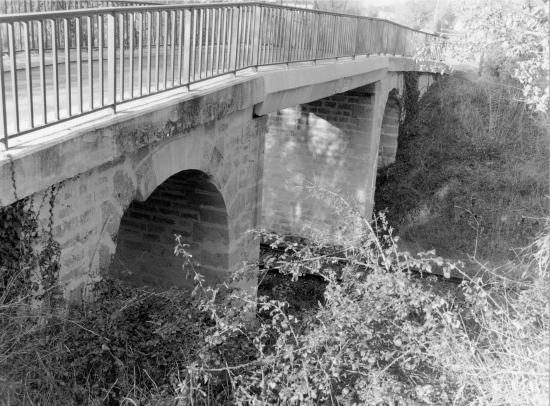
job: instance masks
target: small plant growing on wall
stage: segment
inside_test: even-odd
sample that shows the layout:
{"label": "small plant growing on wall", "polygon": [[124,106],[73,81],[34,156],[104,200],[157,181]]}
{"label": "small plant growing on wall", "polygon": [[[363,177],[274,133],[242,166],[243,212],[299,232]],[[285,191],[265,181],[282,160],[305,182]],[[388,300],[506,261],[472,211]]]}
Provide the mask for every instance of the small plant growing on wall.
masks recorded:
{"label": "small plant growing on wall", "polygon": [[[33,197],[18,200],[14,203],[0,209],[0,304],[8,304],[21,301],[28,303],[32,300],[44,301],[53,306],[60,299],[61,295],[57,285],[57,281],[59,270],[59,257],[60,251],[59,244],[53,239],[53,209],[58,188],[54,186],[44,192],[41,200],[36,206]],[[46,205],[48,212],[47,221],[45,227],[40,227],[39,218],[41,212]]]}

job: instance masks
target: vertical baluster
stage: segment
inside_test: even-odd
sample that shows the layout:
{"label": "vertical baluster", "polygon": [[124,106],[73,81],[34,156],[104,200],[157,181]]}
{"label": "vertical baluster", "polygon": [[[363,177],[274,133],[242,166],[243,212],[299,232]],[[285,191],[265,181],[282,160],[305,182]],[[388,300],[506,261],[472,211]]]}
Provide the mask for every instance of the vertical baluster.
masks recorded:
{"label": "vertical baluster", "polygon": [[286,28],[285,9],[278,9],[276,25],[278,26],[278,45],[279,49],[277,53],[277,63],[284,63],[285,51],[285,36]]}
{"label": "vertical baluster", "polygon": [[309,57],[309,51],[311,47],[311,28],[312,28],[310,12],[304,12],[304,37],[303,48],[302,59],[305,60],[311,59]]}
{"label": "vertical baluster", "polygon": [[190,19],[191,23],[190,30],[192,41],[190,45],[189,62],[189,78],[188,83],[192,83],[195,79],[196,65],[196,55],[197,39],[196,41],[197,33],[197,18],[198,12],[195,8],[189,11],[190,15]]}
{"label": "vertical baluster", "polygon": [[202,75],[202,64],[203,42],[203,11],[205,10],[198,9],[197,11],[199,22],[199,35],[198,60],[199,80],[201,79]]}
{"label": "vertical baluster", "polygon": [[325,47],[324,58],[328,58],[332,57],[332,53],[333,43],[334,37],[336,36],[333,30],[332,23],[331,15],[325,14]]}
{"label": "vertical baluster", "polygon": [[270,14],[271,8],[259,6],[260,8],[260,31],[259,40],[258,65],[265,65],[267,62],[268,51],[270,40]]}
{"label": "vertical baluster", "polygon": [[296,12],[296,29],[295,34],[296,42],[296,47],[295,49],[296,53],[295,57],[296,61],[300,61],[301,59],[301,55],[303,39],[303,32],[302,34],[303,26],[303,20],[302,22],[303,15],[302,11],[298,10]]}
{"label": "vertical baluster", "polygon": [[298,60],[302,61],[304,58],[304,53],[306,37],[305,24],[305,12],[301,11],[300,10],[298,14],[299,18],[298,33],[297,37],[299,41],[298,44]]}
{"label": "vertical baluster", "polygon": [[302,58],[304,60],[308,60],[310,59],[309,54],[310,54],[309,50],[311,49],[311,29],[312,27],[311,14],[309,11],[305,11],[307,12],[304,12],[304,44]]}
{"label": "vertical baluster", "polygon": [[259,6],[259,11],[258,13],[260,17],[259,31],[258,50],[257,61],[257,65],[265,65],[266,46],[268,45],[268,24],[269,26],[268,13],[269,9]]}
{"label": "vertical baluster", "polygon": [[216,9],[211,7],[210,12],[211,27],[210,32],[210,46],[209,50],[210,56],[209,55],[210,63],[210,77],[214,76],[213,75],[214,70],[215,44],[215,35],[217,28],[215,15],[216,17]]}
{"label": "vertical baluster", "polygon": [[32,84],[32,79],[30,51],[31,51],[30,46],[29,23],[25,21],[24,26],[24,30],[25,38],[24,36],[25,52],[25,59],[26,83],[27,87],[28,107],[30,116],[30,120],[31,128],[34,128],[34,118]]}
{"label": "vertical baluster", "polygon": [[138,34],[138,47],[139,49],[138,54],[138,96],[141,97],[143,93],[143,18],[144,16],[143,12],[138,13],[139,17]]}
{"label": "vertical baluster", "polygon": [[334,39],[332,43],[332,55],[330,55],[334,58],[338,58],[339,46],[339,36],[340,32],[339,27],[339,20],[333,15],[331,15],[332,25],[332,29],[334,33]]}
{"label": "vertical baluster", "polygon": [[112,13],[106,15],[107,21],[107,59],[108,99],[107,97],[108,103],[112,104],[114,110],[116,110],[116,86],[117,88],[116,79],[116,15]]}
{"label": "vertical baluster", "polygon": [[276,51],[277,37],[277,33],[276,26],[277,28],[276,20],[276,16],[278,9],[269,7],[265,10],[268,12],[267,21],[267,39],[265,60],[264,64],[270,64],[274,62],[274,56]]}
{"label": "vertical baluster", "polygon": [[147,89],[147,93],[150,94],[151,92],[151,81],[152,59],[152,12],[147,12],[148,19],[147,36]]}
{"label": "vertical baluster", "polygon": [[290,17],[289,19],[290,23],[290,27],[288,31],[288,55],[286,60],[287,64],[293,60],[294,53],[293,48],[294,34],[293,36],[294,28],[294,18],[295,14],[294,14],[293,10],[289,10]]}
{"label": "vertical baluster", "polygon": [[235,70],[237,71],[240,67],[240,56],[242,48],[242,27],[244,22],[243,9],[240,5],[237,10],[238,16],[238,22],[236,27],[235,36],[236,45],[235,56]]}
{"label": "vertical baluster", "polygon": [[252,40],[254,28],[254,23],[253,19],[254,15],[253,12],[252,7],[246,7],[247,11],[247,24],[246,35],[247,33],[246,40],[246,51],[244,63],[245,68],[252,66],[251,58],[253,46],[252,45]]}
{"label": "vertical baluster", "polygon": [[294,42],[293,40],[294,48],[294,60],[295,62],[300,60],[300,44],[302,40],[302,38],[300,35],[301,23],[300,19],[301,14],[300,10],[295,10],[294,12],[295,16],[294,23]]}
{"label": "vertical baluster", "polygon": [[93,21],[91,16],[87,16],[87,25],[88,47],[88,76],[89,94],[90,92],[89,98],[90,110],[93,110],[94,104],[94,97],[93,92],[94,92],[93,69]]}
{"label": "vertical baluster", "polygon": [[160,20],[161,22],[160,15],[161,11],[157,11],[156,14],[156,31],[155,29],[156,37],[156,54],[155,67],[156,71],[155,75],[156,79],[156,90],[158,93],[159,89],[160,67]]}
{"label": "vertical baluster", "polygon": [[57,29],[56,20],[52,18],[51,22],[51,26],[52,38],[51,47],[53,60],[52,69],[53,82],[54,98],[54,118],[56,121],[60,119],[59,108],[59,94],[58,71],[58,66],[57,43],[56,39],[57,35]]}
{"label": "vertical baluster", "polygon": [[3,54],[3,42],[4,38],[3,31],[3,25],[0,30],[0,94],[0,124],[1,122],[0,129],[1,127],[3,141],[5,145],[5,150],[9,149],[8,148],[8,139],[7,116],[6,109],[5,88],[4,77]]}
{"label": "vertical baluster", "polygon": [[181,85],[182,83],[182,73],[183,51],[183,46],[182,39],[183,41],[184,19],[184,10],[178,10],[179,17],[179,21],[178,40],[178,66],[177,70],[178,76],[178,84]]}
{"label": "vertical baluster", "polygon": [[128,15],[129,25],[128,29],[129,37],[129,71],[130,99],[133,99],[134,95],[134,23],[135,15],[132,11]]}
{"label": "vertical baluster", "polygon": [[295,52],[295,42],[296,38],[295,33],[296,21],[296,14],[293,10],[289,10],[290,18],[290,29],[288,32],[288,55],[287,62],[291,62],[294,60]]}
{"label": "vertical baluster", "polygon": [[331,54],[330,45],[331,47],[331,40],[333,37],[333,35],[331,35],[330,26],[330,16],[326,14],[323,14],[323,27],[324,31],[323,48],[323,58],[328,58]]}
{"label": "vertical baluster", "polygon": [[[211,77],[213,75],[214,61],[214,44],[215,36],[214,34],[216,30],[215,17],[215,9],[211,7],[210,12],[211,27],[210,31],[209,52],[210,74]],[[208,64],[207,67],[208,69]]]}
{"label": "vertical baluster", "polygon": [[[210,24],[211,9],[207,8],[208,9],[204,9],[205,17],[205,34],[204,43],[205,41],[204,58],[205,64],[204,71],[205,75],[203,76],[207,77],[208,76],[208,72],[209,54],[210,56],[209,49],[209,45],[210,45],[209,41],[210,33],[211,29]],[[201,73],[202,75],[202,71],[201,69]]]}
{"label": "vertical baluster", "polygon": [[175,81],[174,77],[175,73],[175,55],[176,37],[175,39],[176,33],[176,10],[169,11],[171,18],[171,38],[170,36],[171,44],[171,54],[170,58],[171,60],[170,64],[171,68],[171,88],[175,87]]}
{"label": "vertical baluster", "polygon": [[230,30],[231,36],[229,44],[230,44],[230,49],[228,57],[229,69],[231,71],[237,71],[238,52],[239,48],[238,43],[239,26],[240,22],[240,6],[233,6],[231,9],[231,23]]}
{"label": "vertical baluster", "polygon": [[75,21],[76,43],[76,53],[77,83],[78,103],[79,113],[82,113],[83,109],[83,92],[82,69],[82,63],[81,40],[81,26],[80,17],[76,17]]}
{"label": "vertical baluster", "polygon": [[321,56],[324,60],[327,56],[328,52],[329,40],[332,36],[329,35],[329,20],[327,15],[323,13],[322,16],[322,26],[323,33],[322,50]]}
{"label": "vertical baluster", "polygon": [[124,48],[125,26],[124,22],[125,18],[123,13],[120,13],[119,16],[118,36],[119,42],[119,69],[120,91],[120,99],[122,102],[125,98],[125,81],[124,79],[125,75],[124,70],[125,72],[125,59]]}
{"label": "vertical baluster", "polygon": [[246,7],[242,6],[243,7],[239,7],[239,21],[237,33],[237,46],[238,44],[237,53],[237,57],[236,70],[241,69],[242,65],[244,49],[243,43],[245,39],[246,13]]}
{"label": "vertical baluster", "polygon": [[192,10],[187,9],[182,11],[181,19],[184,32],[183,30],[182,41],[184,42],[180,44],[182,56],[182,72],[180,69],[180,85],[182,81],[181,77],[183,77],[185,81],[188,85],[190,81],[190,64],[192,60],[191,57],[191,38],[192,34],[191,30],[192,14]]}
{"label": "vertical baluster", "polygon": [[65,100],[66,100],[67,116],[69,117],[72,115],[71,108],[72,103],[71,98],[72,100],[70,69],[70,47],[69,26],[69,22],[67,18],[63,18],[64,38],[64,42],[65,64],[65,85],[67,94]]}
{"label": "vertical baluster", "polygon": [[249,40],[249,45],[248,66],[254,67],[257,66],[257,48],[259,36],[259,20],[258,16],[256,12],[257,8],[254,4],[250,8],[250,17]]}
{"label": "vertical baluster", "polygon": [[101,107],[105,106],[104,87],[104,69],[103,65],[104,57],[103,51],[104,41],[103,36],[104,38],[103,16],[98,14],[97,19],[98,33],[97,31],[98,39],[98,70],[99,76],[98,74],[99,88],[99,102]]}
{"label": "vertical baluster", "polygon": [[[213,10],[215,10],[216,22],[216,41],[215,64],[214,64],[217,76],[219,74],[220,50],[221,26],[222,28],[221,12],[221,8],[217,8]],[[212,74],[213,76],[214,74],[214,69],[213,67]]]}
{"label": "vertical baluster", "polygon": [[168,10],[163,13],[164,17],[164,24],[163,35],[164,39],[163,44],[164,42],[163,50],[164,48],[163,61],[163,89],[167,89],[167,71],[168,73],[167,67],[168,45]]}
{"label": "vertical baluster", "polygon": [[44,33],[43,31],[44,27],[43,22],[41,19],[38,23],[38,40],[39,62],[40,91],[41,95],[42,109],[43,120],[43,124],[47,124],[47,116],[46,93],[45,65],[44,54]]}
{"label": "vertical baluster", "polygon": [[267,54],[266,63],[271,64],[277,62],[276,56],[278,52],[279,37],[279,33],[280,25],[278,22],[278,14],[280,10],[276,8],[269,8],[268,31],[268,35]]}
{"label": "vertical baluster", "polygon": [[282,29],[282,21],[280,18],[280,14],[282,10],[273,8],[270,13],[271,15],[270,22],[271,40],[270,38],[271,43],[269,47],[268,62],[271,64],[279,62],[280,56],[281,42],[281,38],[280,34]]}
{"label": "vertical baluster", "polygon": [[248,57],[248,43],[250,31],[250,15],[248,7],[244,5],[243,9],[244,11],[243,40],[243,45],[242,60],[241,67],[244,68],[248,67],[247,59]]}
{"label": "vertical baluster", "polygon": [[222,48],[221,57],[221,69],[222,73],[226,71],[226,65],[225,67],[226,58],[225,58],[227,50],[226,38],[227,30],[227,8],[223,7],[221,10],[223,22],[222,27],[222,31],[221,44]]}

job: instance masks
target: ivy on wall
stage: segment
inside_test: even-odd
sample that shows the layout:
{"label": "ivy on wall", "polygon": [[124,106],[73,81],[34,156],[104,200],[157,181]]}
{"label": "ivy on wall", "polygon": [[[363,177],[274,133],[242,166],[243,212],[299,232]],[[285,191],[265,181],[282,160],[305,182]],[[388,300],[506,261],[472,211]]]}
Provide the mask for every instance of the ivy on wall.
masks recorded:
{"label": "ivy on wall", "polygon": [[[17,199],[17,190],[12,167],[12,184],[16,202],[8,206],[0,208],[0,304],[12,303],[20,301],[28,303],[33,300],[38,300],[47,305],[54,305],[61,300],[61,294],[58,283],[60,247],[53,237],[53,210],[57,193],[61,185],[54,185],[45,191],[36,209],[33,196],[22,199]],[[40,214],[45,207],[48,211],[46,225],[41,227],[39,223]]]}

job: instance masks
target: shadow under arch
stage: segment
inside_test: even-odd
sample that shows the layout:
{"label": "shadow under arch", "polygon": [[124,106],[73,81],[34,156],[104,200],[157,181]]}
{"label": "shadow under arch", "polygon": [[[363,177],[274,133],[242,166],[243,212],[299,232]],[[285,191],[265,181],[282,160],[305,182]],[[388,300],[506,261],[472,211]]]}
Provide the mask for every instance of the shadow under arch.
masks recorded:
{"label": "shadow under arch", "polygon": [[118,233],[116,251],[110,267],[109,274],[138,286],[144,285],[162,288],[177,287],[184,288],[193,286],[193,274],[186,275],[187,271],[182,268],[183,259],[174,255],[175,236],[180,235],[183,243],[188,244],[187,250],[199,264],[198,271],[206,277],[207,283],[212,284],[221,281],[228,271],[229,238],[228,215],[222,194],[207,174],[199,170],[190,169],[181,171],[171,176],[161,184],[143,201],[133,201],[123,215]]}
{"label": "shadow under arch", "polygon": [[395,162],[398,145],[398,138],[399,126],[401,115],[401,98],[398,89],[394,88],[389,93],[384,110],[381,128],[378,159],[378,167],[381,168]]}

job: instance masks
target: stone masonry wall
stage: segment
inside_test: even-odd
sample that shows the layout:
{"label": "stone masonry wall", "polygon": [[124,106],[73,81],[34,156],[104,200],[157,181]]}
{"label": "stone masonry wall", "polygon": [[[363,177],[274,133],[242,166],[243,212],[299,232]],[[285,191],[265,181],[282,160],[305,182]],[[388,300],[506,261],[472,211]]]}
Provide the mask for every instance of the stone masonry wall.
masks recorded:
{"label": "stone masonry wall", "polygon": [[[59,189],[53,213],[54,237],[61,245],[61,270],[60,281],[68,298],[77,299],[86,293],[87,286],[107,274],[120,275],[120,269],[115,266],[109,271],[115,252],[119,246],[118,260],[133,241],[135,249],[155,251],[155,256],[143,255],[148,261],[133,261],[131,270],[137,284],[151,283],[161,286],[188,284],[181,269],[181,260],[174,259],[173,250],[175,243],[171,232],[178,231],[190,243],[199,260],[204,263],[208,283],[223,278],[226,272],[241,267],[244,261],[256,261],[259,250],[258,241],[246,231],[259,226],[265,118],[253,118],[252,107],[229,114],[159,140],[136,145],[134,133],[128,132],[128,141],[121,140],[129,151],[121,158],[69,179],[57,185]],[[130,123],[141,131],[155,121],[148,116]],[[177,204],[181,206],[178,212],[159,214],[163,208],[171,208]],[[33,195],[35,201],[41,201],[44,191]],[[47,212],[42,210],[41,223],[47,223]],[[163,226],[172,221],[175,227],[168,230]],[[178,115],[187,114],[183,108],[179,108]],[[193,188],[193,196],[187,193]],[[119,227],[124,215],[123,227]],[[251,282],[251,288],[255,288],[255,282]]]}

